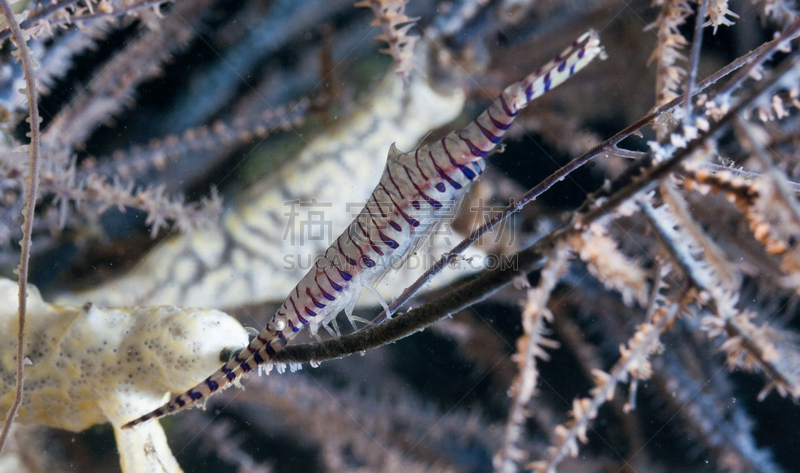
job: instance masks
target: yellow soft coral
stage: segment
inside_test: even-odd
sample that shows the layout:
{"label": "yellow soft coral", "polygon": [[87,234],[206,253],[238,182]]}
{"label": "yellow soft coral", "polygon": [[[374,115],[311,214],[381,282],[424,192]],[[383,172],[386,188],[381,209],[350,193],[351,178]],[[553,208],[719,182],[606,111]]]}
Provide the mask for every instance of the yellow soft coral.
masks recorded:
{"label": "yellow soft coral", "polygon": [[[88,303],[83,306],[58,306],[45,303],[36,288],[29,286],[26,355],[31,363],[25,370],[25,394],[16,422],[80,431],[94,424],[110,422],[114,428],[124,472],[181,472],[180,468],[169,450],[163,430],[155,421],[130,430],[119,429],[125,422],[162,404],[168,392],[182,392],[195,385],[218,367],[222,350],[242,348],[249,340],[245,330],[235,319],[220,311],[163,306],[152,308],[100,308]],[[16,282],[0,278],[0,333],[5,334],[0,341],[0,408],[5,413],[13,400],[16,368],[16,334],[18,330],[17,303],[18,286]]]}

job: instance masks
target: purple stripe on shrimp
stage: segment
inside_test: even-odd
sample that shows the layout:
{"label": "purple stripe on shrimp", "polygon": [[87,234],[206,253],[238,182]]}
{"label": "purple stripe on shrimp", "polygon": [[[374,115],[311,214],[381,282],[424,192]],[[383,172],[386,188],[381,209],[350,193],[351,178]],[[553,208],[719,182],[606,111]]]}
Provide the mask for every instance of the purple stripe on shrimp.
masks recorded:
{"label": "purple stripe on shrimp", "polygon": [[[365,266],[370,267],[375,266],[375,262],[365,254],[364,250],[357,244],[355,239],[352,236],[351,232],[354,228],[352,224],[347,228],[347,234],[351,242],[357,249],[359,253],[361,260]],[[355,221],[358,223],[358,220]]]}
{"label": "purple stripe on shrimp", "polygon": [[381,232],[379,230],[379,235],[382,240],[385,244],[393,249],[399,248],[399,244],[394,240],[386,236]]}
{"label": "purple stripe on shrimp", "polygon": [[357,261],[351,258],[347,255],[345,253],[342,249],[340,239],[342,237],[338,237],[340,238],[337,238],[337,248],[339,252],[345,259],[347,263],[351,266],[355,266],[357,265]]}
{"label": "purple stripe on shrimp", "polygon": [[503,94],[501,94],[500,97],[502,107],[504,111],[507,115],[508,116],[512,118],[516,116],[519,112],[514,112],[512,113],[508,106],[506,102]]}
{"label": "purple stripe on shrimp", "polygon": [[[319,273],[317,273],[314,278],[314,281],[322,294],[325,298],[331,301],[335,300],[335,297],[323,289],[319,283],[318,280]],[[324,269],[322,273],[325,273]],[[327,278],[327,273],[326,276]]]}
{"label": "purple stripe on shrimp", "polygon": [[375,266],[376,262],[367,256],[368,255],[362,254],[362,260],[366,266],[370,268]]}
{"label": "purple stripe on shrimp", "polygon": [[326,277],[334,290],[338,291],[342,291],[343,287],[339,285],[334,282],[333,281],[327,274],[327,272],[325,272]]}
{"label": "purple stripe on shrimp", "polygon": [[466,143],[470,150],[470,153],[477,157],[483,157],[487,155],[491,150],[486,151],[482,150],[473,144],[470,140],[463,137],[459,134],[459,138]]}
{"label": "purple stripe on shrimp", "polygon": [[376,188],[372,196],[373,200],[378,208],[379,212],[380,211],[382,219],[387,217],[387,215],[383,210],[376,196],[378,188]]}
{"label": "purple stripe on shrimp", "polygon": [[487,109],[486,113],[488,117],[494,126],[500,130],[506,130],[510,127],[511,123],[506,124],[499,121],[494,118],[491,114],[491,108]]}
{"label": "purple stripe on shrimp", "polygon": [[[296,315],[299,316],[300,316],[300,312],[299,312],[295,303],[295,302],[291,296],[290,295],[289,300],[290,302]],[[291,324],[291,320],[289,320],[290,325]]]}
{"label": "purple stripe on shrimp", "polygon": [[391,182],[397,190],[400,195],[401,198],[405,199],[405,197],[402,192],[402,191],[395,181],[392,175],[391,168],[391,167],[388,163],[386,169],[389,178]]}
{"label": "purple stripe on shrimp", "polygon": [[[384,253],[372,242],[371,238],[368,233],[364,228],[359,220],[357,218],[356,222],[364,235],[365,236],[366,236],[369,243],[372,249],[379,255],[383,256]],[[369,210],[367,208],[368,212],[369,214]]]}
{"label": "purple stripe on shrimp", "polygon": [[475,119],[474,122],[483,134],[490,142],[494,144],[498,143],[501,138],[498,136],[494,134],[484,127],[479,123],[478,119]]}
{"label": "purple stripe on shrimp", "polygon": [[422,194],[422,197],[433,207],[437,209],[441,208],[443,206],[440,202],[436,200],[431,198],[424,194]]}
{"label": "purple stripe on shrimp", "polygon": [[[408,180],[413,184],[420,196],[424,199],[436,209],[441,208],[442,204],[438,200],[432,199],[425,194],[419,187],[415,181],[411,178],[411,171],[406,166],[402,166],[406,169],[406,174],[408,174]],[[414,204],[418,204],[413,207],[419,209],[419,203],[415,199]]]}
{"label": "purple stripe on shrimp", "polygon": [[468,179],[472,180],[476,177],[475,173],[465,166],[457,163],[449,152],[446,146],[445,137],[441,141],[443,148],[449,159],[451,163],[454,167],[458,167],[461,171]]}
{"label": "purple stripe on shrimp", "polygon": [[326,305],[319,302],[317,300],[313,295],[310,289],[311,288],[306,288],[306,293],[310,298],[313,302],[317,308],[324,308],[327,306]]}
{"label": "purple stripe on shrimp", "polygon": [[318,287],[325,298],[331,301],[335,300],[335,297],[328,293],[323,289],[322,289],[320,285],[318,283]]}
{"label": "purple stripe on shrimp", "polygon": [[[420,223],[416,220],[407,215],[395,201],[393,197],[388,192],[382,184],[379,184],[379,187],[383,187],[390,200],[394,206],[396,211],[413,227],[417,227]],[[400,232],[402,229],[399,224],[395,222],[390,220],[389,223],[396,231]]]}
{"label": "purple stripe on shrimp", "polygon": [[398,207],[397,209],[398,211],[403,217],[412,227],[416,227],[420,225],[420,222],[407,214],[404,212]]}
{"label": "purple stripe on shrimp", "polygon": [[[450,184],[455,190],[461,189],[462,185],[454,180],[436,164],[433,157],[431,152],[429,152],[430,158],[436,170],[442,178]],[[440,189],[438,183],[436,187],[440,192],[444,192],[444,189]]]}
{"label": "purple stripe on shrimp", "polygon": [[418,153],[419,155],[419,148],[415,153],[415,163],[423,179],[427,180],[428,178],[421,167],[419,163],[419,159]]}

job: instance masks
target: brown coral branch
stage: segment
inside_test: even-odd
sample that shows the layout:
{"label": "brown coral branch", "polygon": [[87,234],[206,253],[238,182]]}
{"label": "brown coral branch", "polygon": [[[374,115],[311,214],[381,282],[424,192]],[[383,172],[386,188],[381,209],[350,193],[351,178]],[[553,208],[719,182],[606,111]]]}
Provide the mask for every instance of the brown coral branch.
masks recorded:
{"label": "brown coral branch", "polygon": [[22,400],[23,393],[25,356],[24,349],[28,271],[29,267],[30,251],[38,188],[40,160],[40,122],[34,64],[24,36],[11,8],[6,0],[0,0],[0,8],[10,28],[13,40],[17,47],[17,58],[21,61],[26,83],[26,92],[30,113],[29,119],[31,128],[29,151],[30,166],[27,186],[26,203],[24,208],[23,237],[21,244],[21,255],[18,269],[19,283],[19,300],[18,304],[19,316],[17,362],[16,391],[14,401],[7,414],[5,422],[0,439],[0,454],[7,439]]}

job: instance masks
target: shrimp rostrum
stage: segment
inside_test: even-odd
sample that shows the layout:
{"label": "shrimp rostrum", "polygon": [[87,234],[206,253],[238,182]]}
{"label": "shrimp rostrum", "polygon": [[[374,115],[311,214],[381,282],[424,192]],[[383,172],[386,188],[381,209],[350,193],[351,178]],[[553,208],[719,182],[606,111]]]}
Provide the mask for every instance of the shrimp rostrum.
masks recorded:
{"label": "shrimp rostrum", "polygon": [[452,214],[452,202],[458,201],[486,168],[485,157],[492,152],[519,112],[535,99],[563,82],[604,52],[594,31],[590,31],[537,71],[505,89],[486,111],[461,130],[452,132],[435,143],[404,153],[391,146],[385,168],[379,182],[362,210],[295,287],[267,325],[249,345],[203,382],[163,406],[128,423],[127,427],[177,412],[224,388],[259,365],[270,360],[305,327],[315,334],[321,326],[327,327],[343,309],[352,320],[352,308],[362,288],[379,278],[395,263],[421,242],[433,227]]}

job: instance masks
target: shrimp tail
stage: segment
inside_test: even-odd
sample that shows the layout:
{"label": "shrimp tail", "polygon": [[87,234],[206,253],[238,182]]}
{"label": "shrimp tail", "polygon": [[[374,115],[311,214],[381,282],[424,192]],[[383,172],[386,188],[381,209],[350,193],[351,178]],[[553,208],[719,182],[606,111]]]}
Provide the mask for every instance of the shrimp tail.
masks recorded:
{"label": "shrimp tail", "polygon": [[170,415],[187,408],[202,400],[212,394],[231,386],[233,382],[259,365],[273,358],[278,351],[284,347],[287,341],[281,331],[275,329],[274,324],[270,323],[250,344],[209,377],[191,389],[179,395],[164,405],[122,426],[124,430],[149,420]]}

